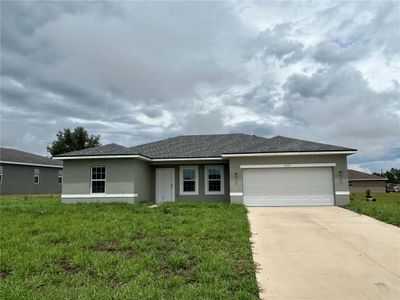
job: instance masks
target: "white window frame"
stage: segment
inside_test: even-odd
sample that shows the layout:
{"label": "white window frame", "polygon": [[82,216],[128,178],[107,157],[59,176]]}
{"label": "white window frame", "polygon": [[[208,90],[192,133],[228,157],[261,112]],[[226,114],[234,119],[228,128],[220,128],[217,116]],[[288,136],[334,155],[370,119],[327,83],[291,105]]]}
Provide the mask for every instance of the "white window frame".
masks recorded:
{"label": "white window frame", "polygon": [[[94,166],[90,166],[90,194],[97,195],[105,195],[106,193],[106,188],[107,174],[107,170],[106,166],[102,165],[92,165]],[[92,190],[92,185],[93,181],[104,181],[104,192],[102,193],[93,193]],[[94,168],[105,168],[105,178],[103,179],[93,179],[92,175],[93,169]]]}
{"label": "white window frame", "polygon": [[[40,182],[40,169],[38,168],[34,168],[33,171],[34,171],[33,174],[34,172],[33,176],[34,175],[33,177],[34,181],[33,179],[34,184],[39,184]],[[39,170],[38,171],[37,175],[35,174],[35,170]],[[38,180],[36,183],[35,180],[36,176],[38,179]]]}
{"label": "white window frame", "polygon": [[[62,184],[63,182],[63,170],[58,170],[58,184]],[[61,181],[59,180],[61,177]]]}
{"label": "white window frame", "polygon": [[[205,170],[205,193],[207,195],[223,195],[224,193],[224,166],[222,165],[206,165],[204,170]],[[221,172],[221,180],[220,178],[221,184],[221,190],[219,191],[209,191],[209,185],[208,170],[212,168],[219,168]]]}
{"label": "white window frame", "polygon": [[[186,165],[184,166],[180,166],[180,195],[199,195],[199,173],[198,166],[194,166]],[[195,191],[193,192],[185,192],[183,189],[183,181],[184,183],[183,176],[183,170],[185,170],[186,169],[194,169],[195,171]]]}
{"label": "white window frame", "polygon": [[3,165],[0,165],[0,183],[2,183],[4,175],[4,172]]}

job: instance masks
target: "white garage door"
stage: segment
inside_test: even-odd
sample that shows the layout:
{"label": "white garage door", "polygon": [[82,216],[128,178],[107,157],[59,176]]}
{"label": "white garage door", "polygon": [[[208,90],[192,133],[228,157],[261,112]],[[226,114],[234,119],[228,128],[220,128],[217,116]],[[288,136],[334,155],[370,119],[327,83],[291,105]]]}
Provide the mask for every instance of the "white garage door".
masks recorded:
{"label": "white garage door", "polygon": [[244,169],[243,174],[243,184],[244,204],[248,206],[305,206],[334,205],[332,169],[327,167],[319,167],[317,168],[311,167],[309,168],[282,168],[260,169]]}

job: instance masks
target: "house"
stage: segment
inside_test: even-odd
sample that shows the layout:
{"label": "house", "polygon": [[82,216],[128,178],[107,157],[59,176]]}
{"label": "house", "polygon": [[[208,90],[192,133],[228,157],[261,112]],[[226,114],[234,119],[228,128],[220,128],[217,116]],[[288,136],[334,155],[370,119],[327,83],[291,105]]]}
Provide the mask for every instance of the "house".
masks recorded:
{"label": "house", "polygon": [[53,160],[49,158],[30,153],[8,148],[0,148],[0,195],[55,194],[61,194],[63,170],[62,162]]}
{"label": "house", "polygon": [[349,188],[350,192],[364,192],[369,189],[372,192],[377,192],[386,193],[386,182],[388,178],[380,176],[370,174],[354,170],[348,170]]}
{"label": "house", "polygon": [[225,201],[232,203],[243,203],[249,206],[296,206],[319,205],[346,205],[349,200],[347,169],[347,155],[353,154],[357,150],[348,148],[277,136],[272,138],[267,138],[243,134],[222,134],[218,135],[200,135],[180,136],[129,148],[115,144],[111,144],[63,154],[54,157],[64,161],[64,175],[62,195],[62,203],[72,203],[97,201],[108,202],[127,202],[154,201],[158,203],[181,200]]}

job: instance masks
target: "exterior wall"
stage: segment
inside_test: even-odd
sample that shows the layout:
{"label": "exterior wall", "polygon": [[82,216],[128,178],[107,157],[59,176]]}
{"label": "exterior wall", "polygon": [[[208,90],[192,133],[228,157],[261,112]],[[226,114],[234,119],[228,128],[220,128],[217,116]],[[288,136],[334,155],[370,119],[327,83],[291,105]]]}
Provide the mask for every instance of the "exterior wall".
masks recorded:
{"label": "exterior wall", "polygon": [[[137,159],[127,158],[121,159],[96,159],[64,160],[64,174],[62,192],[62,203],[91,202],[126,202],[133,203],[152,199],[151,184],[152,177],[151,168],[147,163]],[[91,180],[91,166],[106,166],[106,179],[105,196],[100,195],[96,198],[96,194],[90,194]]]}
{"label": "exterior wall", "polygon": [[348,181],[353,185],[349,187],[350,192],[358,192],[365,193],[366,190],[371,190],[371,192],[378,193],[385,193],[386,191],[386,181],[382,180],[359,180],[355,181]]}
{"label": "exterior wall", "polygon": [[[230,199],[229,194],[230,189],[229,176],[229,165],[224,161],[207,161],[200,164],[197,162],[186,162],[182,164],[170,163],[166,163],[154,165],[153,174],[153,178],[156,178],[155,172],[156,168],[175,168],[175,201],[184,201],[188,200],[197,201],[220,201],[229,202]],[[209,195],[205,194],[205,165],[224,165],[224,195]],[[180,195],[180,166],[184,165],[198,166],[199,174],[199,184],[198,195]],[[153,191],[155,191],[155,181],[154,179],[153,187]]]}
{"label": "exterior wall", "polygon": [[[23,165],[5,164],[3,162],[3,176],[2,181],[0,184],[0,195],[18,195],[41,194],[61,194],[61,184],[58,183],[58,171],[63,169],[61,168],[55,168],[32,166]],[[34,184],[34,169],[40,169],[39,184]]]}
{"label": "exterior wall", "polygon": [[[348,193],[349,189],[348,185],[347,164],[347,155],[304,155],[300,156],[277,156],[255,157],[243,157],[229,158],[231,203],[243,203],[243,169],[240,168],[240,165],[268,164],[291,164],[314,163],[336,163],[336,166],[332,168],[333,174],[333,183],[335,194],[335,205],[343,206],[349,203],[349,197]],[[341,170],[342,175],[338,175]],[[234,176],[236,172],[238,176]]]}

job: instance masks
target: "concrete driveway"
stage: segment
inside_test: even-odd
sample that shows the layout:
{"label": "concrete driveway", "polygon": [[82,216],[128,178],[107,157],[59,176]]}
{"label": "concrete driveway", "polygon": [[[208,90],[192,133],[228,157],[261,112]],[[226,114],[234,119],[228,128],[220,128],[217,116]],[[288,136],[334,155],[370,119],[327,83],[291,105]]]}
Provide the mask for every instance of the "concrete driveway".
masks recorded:
{"label": "concrete driveway", "polygon": [[400,299],[400,228],[380,222],[374,219],[337,207],[249,207],[248,214],[252,231],[253,253],[254,260],[260,266],[256,277],[262,289],[260,296],[264,299]]}

